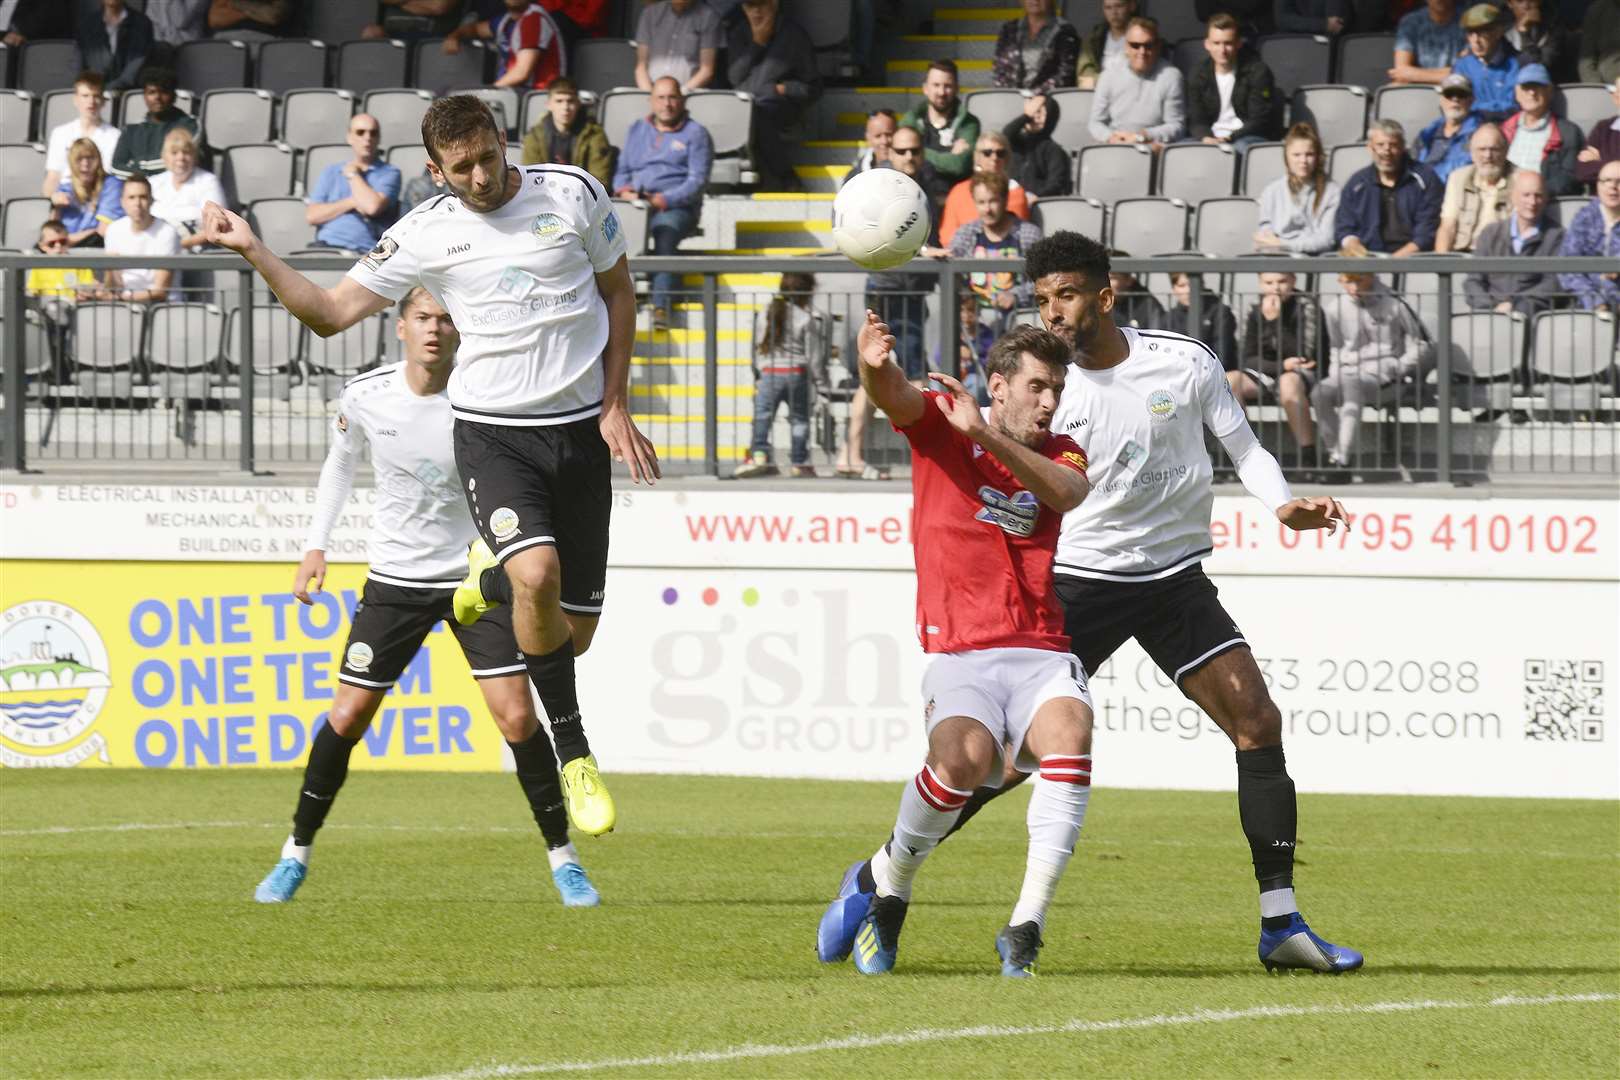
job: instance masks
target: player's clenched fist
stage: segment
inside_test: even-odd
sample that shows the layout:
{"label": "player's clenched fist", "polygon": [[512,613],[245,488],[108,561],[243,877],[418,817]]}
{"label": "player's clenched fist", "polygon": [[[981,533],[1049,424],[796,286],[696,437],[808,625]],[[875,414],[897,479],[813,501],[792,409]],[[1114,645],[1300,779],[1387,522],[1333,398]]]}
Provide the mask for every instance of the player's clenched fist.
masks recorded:
{"label": "player's clenched fist", "polygon": [[860,331],[857,344],[860,362],[874,369],[882,368],[886,364],[895,344],[895,339],[887,325],[883,323],[875,312],[868,308],[865,322]]}
{"label": "player's clenched fist", "polygon": [[209,243],[242,253],[254,242],[255,238],[247,221],[233,212],[212,202],[206,202],[202,208],[201,227],[202,234]]}

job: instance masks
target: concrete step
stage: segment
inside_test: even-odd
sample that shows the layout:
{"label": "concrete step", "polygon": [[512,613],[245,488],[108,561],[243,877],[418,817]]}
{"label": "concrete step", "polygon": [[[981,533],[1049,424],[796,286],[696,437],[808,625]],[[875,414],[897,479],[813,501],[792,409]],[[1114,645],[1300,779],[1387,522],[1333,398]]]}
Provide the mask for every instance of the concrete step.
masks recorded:
{"label": "concrete step", "polygon": [[919,87],[922,79],[918,77],[904,79],[896,86],[855,88],[829,87],[813,108],[810,122],[814,136],[822,139],[845,138],[863,138],[866,118],[874,110],[884,108],[902,113],[921,100]]}
{"label": "concrete step", "polygon": [[937,33],[901,36],[890,48],[889,55],[891,59],[913,59],[930,60],[938,58],[949,58],[959,61],[977,59],[993,60],[997,34],[965,34]]}
{"label": "concrete step", "polygon": [[[992,61],[988,59],[957,60],[959,72],[959,86],[962,91],[990,87],[992,83]],[[887,79],[892,84],[903,85],[910,81],[920,85],[929,64],[927,59],[891,59],[886,63]]]}
{"label": "concrete step", "polygon": [[1002,25],[1009,20],[1022,17],[1024,13],[1021,7],[960,7],[940,6],[935,9],[932,28],[934,34],[951,35],[998,35]]}
{"label": "concrete step", "polygon": [[841,139],[809,140],[794,148],[793,157],[795,164],[813,165],[849,165],[864,147],[864,139],[847,138]]}
{"label": "concrete step", "polygon": [[852,166],[848,164],[840,165],[795,165],[795,174],[811,191],[835,193]]}
{"label": "concrete step", "polygon": [[758,221],[738,222],[736,226],[738,248],[753,250],[791,248],[799,249],[796,253],[833,249],[830,214],[824,217],[789,221]]}

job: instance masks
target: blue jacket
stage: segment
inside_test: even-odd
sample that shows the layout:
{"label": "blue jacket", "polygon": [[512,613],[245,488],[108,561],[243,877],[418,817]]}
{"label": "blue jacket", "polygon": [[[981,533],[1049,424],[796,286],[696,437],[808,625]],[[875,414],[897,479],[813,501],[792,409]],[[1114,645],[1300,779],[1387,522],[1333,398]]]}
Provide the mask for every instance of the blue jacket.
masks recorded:
{"label": "blue jacket", "polygon": [[648,194],[662,193],[671,208],[697,206],[708,181],[713,154],[712,140],[706,129],[688,115],[679,128],[670,132],[659,131],[648,118],[636,120],[626,137],[613,178],[613,191],[629,187]]}
{"label": "blue jacket", "polygon": [[1474,94],[1474,110],[1488,120],[1499,121],[1519,110],[1513,89],[1520,67],[1520,60],[1516,51],[1504,41],[1498,45],[1497,53],[1493,61],[1487,64],[1470,53],[1460,58],[1452,67],[1453,73],[1463,74],[1471,80]]}
{"label": "blue jacket", "polygon": [[1438,118],[1422,129],[1415,141],[1413,157],[1420,163],[1429,167],[1443,183],[1454,170],[1471,164],[1469,145],[1472,135],[1485,120],[1478,111],[1471,111],[1465,119],[1457,134],[1448,140],[1443,133],[1444,117]]}
{"label": "blue jacket", "polygon": [[[1370,165],[1354,174],[1343,188],[1335,225],[1335,244],[1340,248],[1347,237],[1356,235],[1370,252],[1388,251],[1381,234],[1381,193],[1376,167]],[[1412,239],[1422,251],[1433,251],[1445,186],[1429,167],[1408,160],[1395,188],[1397,206],[1410,225]]]}

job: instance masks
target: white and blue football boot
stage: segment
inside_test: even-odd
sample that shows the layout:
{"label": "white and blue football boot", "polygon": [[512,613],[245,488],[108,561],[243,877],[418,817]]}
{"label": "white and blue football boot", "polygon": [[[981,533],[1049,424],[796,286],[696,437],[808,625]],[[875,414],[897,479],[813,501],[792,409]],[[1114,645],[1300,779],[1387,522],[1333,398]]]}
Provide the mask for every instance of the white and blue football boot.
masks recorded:
{"label": "white and blue football boot", "polygon": [[908,902],[895,896],[874,896],[866,917],[862,919],[856,933],[853,948],[853,959],[857,970],[866,975],[882,975],[892,970],[897,959],[899,937],[907,911]]}
{"label": "white and blue football boot", "polygon": [[1312,932],[1299,913],[1295,912],[1290,917],[1289,926],[1271,932],[1262,928],[1258,945],[1259,958],[1268,972],[1302,970],[1326,974],[1337,974],[1355,970],[1363,966],[1364,956],[1355,950],[1329,943]]}
{"label": "white and blue football boot", "polygon": [[849,956],[860,923],[867,915],[874,893],[862,891],[859,884],[860,872],[867,864],[867,860],[858,860],[849,867],[844,875],[835,898],[823,913],[818,927],[817,944],[817,959],[823,963],[838,963]]}
{"label": "white and blue football boot", "polygon": [[281,859],[256,888],[253,898],[260,903],[283,903],[291,901],[307,875],[307,867],[296,859],[290,857]]}
{"label": "white and blue football boot", "polygon": [[995,939],[996,952],[1003,962],[1001,972],[1004,977],[1026,978],[1035,976],[1034,966],[1043,943],[1039,924],[1033,920],[1015,926],[1009,925],[1003,928]]}
{"label": "white and blue football boot", "polygon": [[594,907],[599,905],[601,901],[600,895],[581,866],[570,861],[552,871],[553,880],[565,907]]}

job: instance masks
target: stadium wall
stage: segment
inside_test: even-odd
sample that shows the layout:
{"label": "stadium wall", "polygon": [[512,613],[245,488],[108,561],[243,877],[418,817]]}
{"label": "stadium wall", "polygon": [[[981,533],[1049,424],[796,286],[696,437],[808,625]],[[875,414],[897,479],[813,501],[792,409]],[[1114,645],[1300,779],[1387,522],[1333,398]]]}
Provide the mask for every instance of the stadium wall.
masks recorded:
{"label": "stadium wall", "polygon": [[[1259,659],[1282,713],[1292,774],[1307,791],[1620,798],[1620,738],[1612,711],[1620,654],[1620,511],[1612,500],[1367,498],[1354,501],[1355,531],[1335,537],[1285,532],[1247,497],[1218,497],[1214,509],[1216,551],[1206,565]],[[352,605],[362,585],[371,491],[357,491],[333,539],[326,593],[306,608],[288,594],[315,492],[303,487],[0,484],[0,765],[28,766],[285,767],[300,762],[331,698]],[[908,495],[904,492],[618,491],[606,617],[580,675],[592,740],[609,770],[703,773],[894,780],[912,773],[923,743],[919,682],[925,659],[915,640]],[[1231,745],[1130,642],[1095,676],[1097,783],[1120,787],[1227,788]],[[413,662],[354,759],[357,768],[494,771],[509,764],[452,637],[440,628]]]}

